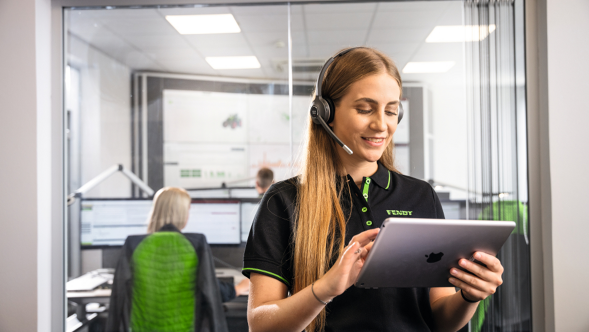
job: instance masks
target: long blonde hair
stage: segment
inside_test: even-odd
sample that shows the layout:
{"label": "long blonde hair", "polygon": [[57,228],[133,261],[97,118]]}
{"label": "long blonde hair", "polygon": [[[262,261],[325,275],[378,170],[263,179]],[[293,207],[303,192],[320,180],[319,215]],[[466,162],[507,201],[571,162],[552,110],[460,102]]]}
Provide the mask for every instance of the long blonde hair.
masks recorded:
{"label": "long blonde hair", "polygon": [[152,233],[157,231],[166,224],[172,224],[180,230],[185,227],[188,217],[191,200],[190,196],[184,189],[176,187],[166,187],[159,190],[155,195],[153,201],[153,206],[149,216],[148,233]]}
{"label": "long blonde hair", "polygon": [[[345,245],[346,223],[349,216],[345,216],[340,204],[344,190],[348,183],[342,175],[346,174],[336,149],[339,148],[322,127],[313,123],[309,117],[308,131],[305,154],[302,159],[297,202],[297,213],[294,234],[294,277],[293,294],[300,291],[325,274],[334,258],[339,257],[343,252]],[[336,107],[347,92],[351,84],[368,76],[386,72],[396,80],[402,89],[402,83],[398,70],[392,60],[379,51],[368,48],[358,48],[336,59],[327,71],[322,84],[322,94],[331,98]],[[379,160],[389,170],[398,172],[394,165],[393,143],[392,139]],[[324,331],[326,315],[325,309],[307,326],[307,331]]]}

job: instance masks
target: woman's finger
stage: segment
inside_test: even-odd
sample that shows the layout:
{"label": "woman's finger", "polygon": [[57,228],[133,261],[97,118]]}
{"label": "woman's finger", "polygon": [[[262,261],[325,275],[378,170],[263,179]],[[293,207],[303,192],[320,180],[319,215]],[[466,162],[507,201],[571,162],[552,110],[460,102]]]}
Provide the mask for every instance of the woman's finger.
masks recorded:
{"label": "woman's finger", "polygon": [[460,259],[459,261],[459,265],[463,268],[470,272],[487,281],[490,281],[494,279],[495,275],[496,274],[483,266],[474,262],[464,259]]}
{"label": "woman's finger", "polygon": [[342,257],[341,261],[348,265],[352,264],[356,261],[361,257],[360,255],[362,251],[362,246],[361,248],[358,242],[352,242],[345,250],[342,256]]}
{"label": "woman's finger", "polygon": [[350,242],[357,242],[363,247],[370,243],[371,241],[375,239],[380,230],[381,229],[374,229],[366,231],[365,231],[361,233],[354,236]]}
{"label": "woman's finger", "polygon": [[482,292],[488,295],[495,293],[498,285],[481,279],[473,275],[457,269],[453,268],[451,271],[452,276],[456,279],[472,288]]}
{"label": "woman's finger", "polygon": [[454,278],[449,278],[449,282],[453,284],[456,287],[460,288],[462,291],[464,296],[468,298],[469,300],[474,301],[481,301],[488,297],[489,294],[488,294],[477,289],[458,279]]}
{"label": "woman's finger", "polygon": [[502,273],[503,271],[503,267],[498,258],[496,258],[496,257],[483,252],[475,252],[475,254],[473,255],[475,259],[486,265],[488,269],[494,272]]}
{"label": "woman's finger", "polygon": [[368,253],[372,248],[374,243],[372,240],[370,243],[363,247],[367,250]]}

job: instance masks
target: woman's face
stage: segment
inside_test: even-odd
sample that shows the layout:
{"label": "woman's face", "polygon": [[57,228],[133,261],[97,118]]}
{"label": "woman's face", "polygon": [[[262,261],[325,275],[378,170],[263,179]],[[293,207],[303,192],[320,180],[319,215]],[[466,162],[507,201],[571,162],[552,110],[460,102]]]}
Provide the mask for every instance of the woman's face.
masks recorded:
{"label": "woman's face", "polygon": [[397,126],[400,88],[396,80],[384,71],[383,73],[366,77],[352,84],[347,93],[336,107],[334,119],[331,125],[336,135],[354,152],[350,157],[357,161],[365,161],[374,162],[380,159],[386,147],[390,143]]}

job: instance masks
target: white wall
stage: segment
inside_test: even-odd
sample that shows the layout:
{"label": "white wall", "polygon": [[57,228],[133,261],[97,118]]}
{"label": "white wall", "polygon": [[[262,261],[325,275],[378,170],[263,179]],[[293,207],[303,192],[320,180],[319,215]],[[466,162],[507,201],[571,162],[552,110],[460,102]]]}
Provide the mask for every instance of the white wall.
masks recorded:
{"label": "white wall", "polygon": [[[80,183],[84,184],[106,169],[115,164],[123,164],[126,168],[131,169],[131,110],[130,69],[81,40],[74,37],[69,39],[69,64],[80,70],[80,132],[77,136],[81,138],[80,147]],[[85,197],[130,197],[131,191],[131,182],[120,173],[116,174],[85,194]]]}
{"label": "white wall", "polygon": [[[50,286],[51,232],[51,151],[50,38],[50,2],[40,0],[25,1],[5,0],[0,2],[0,77],[0,174],[0,220],[3,228],[0,234],[0,331],[48,331],[51,327],[51,290]],[[44,305],[46,310],[42,312],[37,310]]]}
{"label": "white wall", "polygon": [[589,183],[587,168],[589,164],[589,110],[587,96],[589,89],[589,63],[587,59],[589,55],[589,0],[546,0],[547,25],[548,99],[551,192],[552,196],[552,234],[555,331],[589,331],[589,288],[586,283],[589,279],[589,263],[585,257],[589,246],[589,218],[584,208],[587,204]]}

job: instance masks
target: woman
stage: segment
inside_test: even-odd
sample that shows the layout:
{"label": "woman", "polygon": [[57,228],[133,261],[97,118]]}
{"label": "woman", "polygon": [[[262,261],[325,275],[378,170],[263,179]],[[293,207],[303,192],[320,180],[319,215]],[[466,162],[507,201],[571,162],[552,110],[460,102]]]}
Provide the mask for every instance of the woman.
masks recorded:
{"label": "woman", "polygon": [[463,290],[457,293],[454,288],[390,288],[369,290],[352,287],[384,219],[397,211],[419,218],[444,218],[439,199],[428,183],[400,174],[394,166],[392,138],[397,126],[402,84],[399,73],[393,62],[383,54],[370,48],[356,48],[339,54],[327,69],[325,76],[318,84],[323,96],[332,100],[336,112],[329,126],[333,131],[354,154],[349,154],[332,140],[325,129],[310,119],[302,171],[300,176],[274,184],[264,197],[251,230],[244,258],[244,273],[251,281],[248,309],[248,321],[252,331],[418,331],[456,331],[467,323],[475,311],[479,301],[492,294],[501,283],[502,266],[495,257],[478,252],[474,256],[488,267],[461,259],[460,264],[475,275],[452,269],[450,282]]}
{"label": "woman", "polygon": [[215,275],[213,257],[204,235],[192,233],[180,233],[188,221],[191,198],[184,189],[171,187],[160,189],[155,195],[152,209],[150,213],[147,235],[129,236],[126,240],[117,264],[112,290],[106,331],[198,331],[207,326],[210,331],[226,331],[227,329],[222,302],[232,298],[249,285],[243,285],[234,289],[232,284],[219,283]]}

